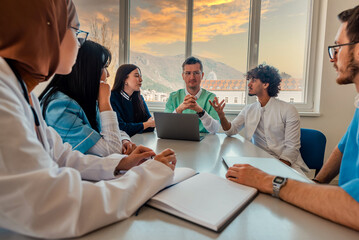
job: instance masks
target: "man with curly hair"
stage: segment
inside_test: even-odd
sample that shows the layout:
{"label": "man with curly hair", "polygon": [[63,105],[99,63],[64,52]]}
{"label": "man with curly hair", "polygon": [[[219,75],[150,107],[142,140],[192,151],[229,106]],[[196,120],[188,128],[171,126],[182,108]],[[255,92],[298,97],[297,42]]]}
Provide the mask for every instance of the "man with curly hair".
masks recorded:
{"label": "man with curly hair", "polygon": [[245,130],[245,138],[266,151],[274,157],[297,170],[299,172],[303,174],[309,170],[302,158],[300,154],[300,122],[299,115],[296,109],[293,105],[275,98],[279,93],[281,79],[277,69],[271,66],[265,65],[261,65],[249,71],[247,74],[249,96],[257,96],[258,102],[246,106],[231,123],[226,118],[223,110],[225,105],[224,100],[219,103],[216,97],[211,104],[218,114],[223,129],[228,136],[236,134],[244,128]]}
{"label": "man with curly hair", "polygon": [[[231,181],[256,188],[263,193],[271,194],[293,205],[332,221],[346,226],[359,231],[359,105],[358,97],[355,98],[355,113],[346,133],[333,151],[316,177],[315,181],[322,184],[307,183],[268,174],[248,164],[236,164],[228,169],[226,176]],[[346,84],[353,84],[359,93],[359,4],[355,7],[344,11],[338,15],[341,25],[335,38],[335,45],[329,46],[328,49],[330,60],[333,64],[337,72],[337,83],[341,85]],[[330,182],[339,172],[339,181],[338,186],[328,185],[324,184]]]}

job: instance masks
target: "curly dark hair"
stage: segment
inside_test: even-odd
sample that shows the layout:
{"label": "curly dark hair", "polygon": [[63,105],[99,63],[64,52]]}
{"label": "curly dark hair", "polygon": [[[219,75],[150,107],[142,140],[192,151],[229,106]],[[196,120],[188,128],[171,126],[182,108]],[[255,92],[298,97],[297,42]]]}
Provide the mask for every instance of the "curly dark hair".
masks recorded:
{"label": "curly dark hair", "polygon": [[347,22],[348,23],[346,28],[348,37],[351,42],[355,42],[359,41],[359,27],[358,29],[359,23],[359,5],[351,9],[346,10],[342,12],[338,15],[339,20],[343,23]]}
{"label": "curly dark hair", "polygon": [[262,64],[254,68],[247,72],[246,77],[247,81],[248,80],[254,79],[252,78],[258,79],[263,83],[269,83],[268,91],[268,95],[271,97],[275,97],[277,96],[280,89],[281,78],[279,74],[277,69],[271,66],[263,64]]}

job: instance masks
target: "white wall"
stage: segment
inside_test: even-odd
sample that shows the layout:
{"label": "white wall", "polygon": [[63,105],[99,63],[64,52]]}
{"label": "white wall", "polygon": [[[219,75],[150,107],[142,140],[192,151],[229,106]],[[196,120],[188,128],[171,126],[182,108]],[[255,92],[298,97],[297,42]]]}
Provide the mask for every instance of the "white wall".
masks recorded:
{"label": "white wall", "polygon": [[324,39],[318,45],[322,45],[324,49],[322,58],[319,58],[319,61],[323,61],[321,73],[320,109],[321,116],[317,117],[301,117],[301,121],[302,127],[316,129],[321,131],[327,136],[327,143],[325,160],[328,158],[332,150],[337,144],[346,130],[352,118],[355,109],[353,104],[356,93],[354,84],[346,85],[338,85],[335,80],[336,78],[336,73],[332,65],[329,61],[327,50],[327,45],[333,45],[335,36],[340,23],[336,15],[343,10],[359,5],[357,0],[328,0],[327,3],[326,20],[324,16],[323,18],[325,21],[325,30]]}

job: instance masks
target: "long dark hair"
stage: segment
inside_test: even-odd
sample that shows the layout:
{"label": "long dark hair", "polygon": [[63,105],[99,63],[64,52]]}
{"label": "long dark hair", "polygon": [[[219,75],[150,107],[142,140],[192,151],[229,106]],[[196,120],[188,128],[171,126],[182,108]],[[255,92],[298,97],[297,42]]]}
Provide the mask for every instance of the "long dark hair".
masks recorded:
{"label": "long dark hair", "polygon": [[[115,80],[112,90],[114,92],[122,92],[120,91],[124,89],[125,84],[125,80],[127,79],[129,74],[136,69],[138,69],[141,74],[139,67],[133,64],[122,64],[118,69],[116,73]],[[135,122],[143,122],[147,121],[148,117],[146,113],[143,101],[139,91],[135,91],[131,97],[134,110],[134,118]]]}
{"label": "long dark hair", "polygon": [[42,112],[45,119],[46,109],[56,91],[60,91],[76,101],[84,111],[93,129],[98,130],[96,118],[96,107],[99,91],[100,81],[103,69],[111,62],[111,54],[109,50],[103,46],[88,39],[81,47],[79,50],[76,62],[72,69],[71,73],[67,75],[56,74],[48,85],[39,97],[40,102],[42,99]]}

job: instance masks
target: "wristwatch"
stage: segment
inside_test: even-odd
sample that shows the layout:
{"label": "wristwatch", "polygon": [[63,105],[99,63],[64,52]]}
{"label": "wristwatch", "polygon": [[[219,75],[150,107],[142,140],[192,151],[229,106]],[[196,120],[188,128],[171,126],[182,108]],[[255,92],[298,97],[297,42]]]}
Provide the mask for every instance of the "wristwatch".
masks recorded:
{"label": "wristwatch", "polygon": [[287,183],[287,178],[282,177],[278,176],[276,176],[273,180],[272,182],[273,186],[273,192],[272,196],[278,198],[279,198],[279,194],[280,190],[284,185],[285,187],[286,181]]}
{"label": "wristwatch", "polygon": [[199,117],[199,118],[203,117],[204,113],[205,115],[205,111],[204,108],[201,112],[197,112],[197,114]]}

